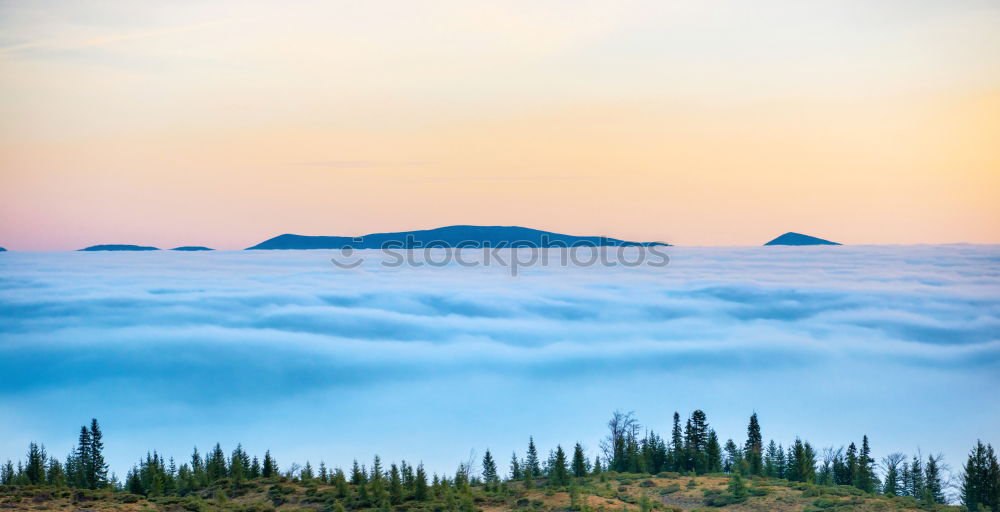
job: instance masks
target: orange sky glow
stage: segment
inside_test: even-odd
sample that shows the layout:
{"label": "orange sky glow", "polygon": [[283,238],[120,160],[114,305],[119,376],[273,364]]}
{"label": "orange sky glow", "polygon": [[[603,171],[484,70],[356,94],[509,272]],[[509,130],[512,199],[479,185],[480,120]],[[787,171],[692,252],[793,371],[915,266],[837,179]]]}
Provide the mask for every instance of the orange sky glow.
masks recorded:
{"label": "orange sky glow", "polygon": [[389,2],[376,0],[278,4],[267,2],[26,2],[0,3],[0,245],[12,250],[69,250],[99,243],[244,248],[280,233],[347,235],[463,224],[519,225],[567,233],[697,245],[759,244],[790,230],[847,243],[1000,243],[1000,6],[994,2],[866,1],[641,1]]}

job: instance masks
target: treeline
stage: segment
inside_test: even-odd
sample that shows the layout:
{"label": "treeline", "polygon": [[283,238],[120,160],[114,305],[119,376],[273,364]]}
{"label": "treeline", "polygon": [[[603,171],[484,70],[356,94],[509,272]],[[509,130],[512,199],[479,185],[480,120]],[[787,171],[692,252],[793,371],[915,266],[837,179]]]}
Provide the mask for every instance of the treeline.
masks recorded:
{"label": "treeline", "polygon": [[[862,436],[860,447],[852,441],[846,448],[827,448],[819,452],[807,441],[796,438],[787,448],[771,439],[765,446],[756,412],[750,416],[745,437],[740,443],[728,438],[723,444],[702,410],[696,410],[683,422],[675,411],[669,438],[643,428],[633,413],[614,412],[608,423],[608,434],[592,457],[579,442],[573,446],[571,455],[559,444],[543,459],[530,436],[524,458],[513,452],[507,473],[503,476],[491,451],[487,449],[480,461],[461,463],[454,475],[428,475],[422,464],[390,463],[387,467],[377,455],[369,467],[356,461],[348,468],[291,464],[282,471],[268,450],[261,459],[248,453],[239,445],[227,455],[218,444],[202,457],[196,447],[189,460],[179,463],[156,452],[148,453],[131,468],[122,482],[112,473],[111,478],[104,460],[102,434],[96,419],[81,429],[77,447],[63,461],[47,456],[44,446],[31,442],[25,461],[8,461],[0,469],[0,482],[4,485],[43,485],[92,489],[106,488],[146,496],[184,496],[208,489],[240,488],[248,482],[263,479],[287,479],[331,487],[348,508],[388,507],[412,500],[454,499],[456,508],[471,509],[471,502],[462,501],[463,491],[478,486],[487,491],[506,492],[515,482],[527,490],[537,486],[570,487],[577,479],[601,475],[606,472],[646,474],[674,473],[694,475],[729,474],[737,494],[742,488],[742,478],[774,478],[825,486],[852,486],[869,493],[909,497],[930,505],[947,502],[944,460],[938,455],[908,457],[896,452],[874,461],[868,436]],[[970,510],[1000,511],[1000,469],[992,445],[977,442],[964,466],[957,489],[961,502]],[[271,496],[277,505],[281,496]]]}

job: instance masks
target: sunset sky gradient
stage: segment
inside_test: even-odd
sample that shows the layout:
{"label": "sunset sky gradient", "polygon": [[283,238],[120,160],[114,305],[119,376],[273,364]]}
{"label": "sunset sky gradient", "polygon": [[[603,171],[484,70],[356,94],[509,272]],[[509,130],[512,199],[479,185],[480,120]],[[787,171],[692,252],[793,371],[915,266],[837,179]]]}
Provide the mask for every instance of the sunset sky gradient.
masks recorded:
{"label": "sunset sky gradient", "polygon": [[243,248],[280,233],[347,235],[458,224],[521,225],[554,231],[691,245],[760,244],[787,230],[802,232],[845,243],[1000,243],[1000,3],[993,1],[637,1],[379,2],[0,2],[0,246],[15,250],[69,250],[100,243]]}

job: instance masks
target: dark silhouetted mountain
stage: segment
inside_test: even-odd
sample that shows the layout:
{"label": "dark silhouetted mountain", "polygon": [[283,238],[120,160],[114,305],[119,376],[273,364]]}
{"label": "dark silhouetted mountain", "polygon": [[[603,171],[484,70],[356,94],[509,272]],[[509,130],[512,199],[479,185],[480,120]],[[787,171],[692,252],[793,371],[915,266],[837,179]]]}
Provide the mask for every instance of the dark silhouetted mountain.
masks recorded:
{"label": "dark silhouetted mountain", "polygon": [[7,250],[5,248],[1,247],[0,248],[0,252],[6,252]]}
{"label": "dark silhouetted mountain", "polygon": [[349,247],[354,249],[409,248],[439,247],[444,248],[479,248],[589,246],[639,246],[670,245],[659,242],[635,242],[597,236],[574,236],[515,226],[483,226],[458,225],[425,230],[370,234],[356,237],[334,236],[309,236],[290,234],[279,235],[247,249],[249,250],[270,249],[338,249]]}
{"label": "dark silhouetted mountain", "polygon": [[215,249],[202,246],[179,246],[170,250],[179,251],[211,251]]}
{"label": "dark silhouetted mountain", "polygon": [[121,244],[103,244],[101,245],[96,245],[81,249],[79,251],[145,251],[160,250],[155,247]]}
{"label": "dark silhouetted mountain", "polygon": [[841,245],[841,244],[807,235],[792,232],[788,232],[764,244],[766,246],[776,245],[795,246],[820,245]]}

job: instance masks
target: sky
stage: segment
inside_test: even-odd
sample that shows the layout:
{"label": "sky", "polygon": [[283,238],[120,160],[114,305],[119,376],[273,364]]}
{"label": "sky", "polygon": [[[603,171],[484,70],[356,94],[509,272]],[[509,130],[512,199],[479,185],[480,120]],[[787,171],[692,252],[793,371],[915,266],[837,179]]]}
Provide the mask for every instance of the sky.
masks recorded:
{"label": "sky", "polygon": [[669,248],[669,266],[612,267],[550,264],[527,267],[514,278],[505,266],[383,266],[392,259],[376,251],[359,251],[366,261],[352,271],[330,265],[330,251],[220,251],[205,253],[7,252],[0,261],[0,460],[22,458],[30,441],[42,442],[58,458],[69,453],[81,425],[96,416],[103,426],[108,461],[119,476],[150,449],[186,461],[195,445],[203,452],[219,441],[228,454],[238,442],[255,455],[269,449],[285,469],[293,463],[349,467],[352,460],[423,461],[431,472],[450,472],[471,455],[490,450],[505,469],[514,449],[522,456],[531,435],[542,453],[580,441],[593,457],[613,410],[634,411],[644,427],[667,434],[673,413],[703,409],[722,440],[743,441],[749,416],[757,411],[765,438],[787,445],[799,435],[818,448],[843,446],[869,435],[876,460],[891,452],[939,454],[957,471],[975,440],[1000,444],[1000,245],[927,245],[923,246]]}
{"label": "sky", "polygon": [[16,250],[71,250],[99,243],[244,248],[279,234],[350,235],[461,224],[520,225],[560,232],[692,245],[757,245],[790,230],[851,244],[1000,243],[1000,4],[990,0],[700,1],[466,1],[203,2],[42,1],[0,1],[0,246]]}

